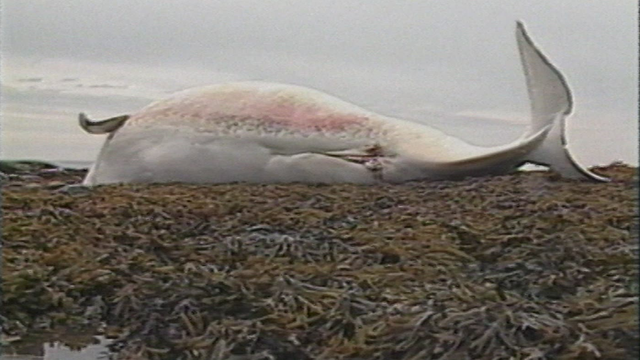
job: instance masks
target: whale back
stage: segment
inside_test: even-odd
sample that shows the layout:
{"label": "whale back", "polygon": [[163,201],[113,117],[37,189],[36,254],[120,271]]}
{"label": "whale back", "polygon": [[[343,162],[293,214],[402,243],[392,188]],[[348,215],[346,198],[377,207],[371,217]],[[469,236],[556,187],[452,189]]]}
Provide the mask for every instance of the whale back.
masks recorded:
{"label": "whale back", "polygon": [[319,91],[298,86],[263,82],[237,82],[209,86],[186,90],[171,97],[151,104],[131,116],[127,126],[171,126],[196,128],[200,131],[219,133],[248,132],[271,133],[288,132],[314,134],[322,133],[338,135],[344,132],[352,136],[365,131],[369,136],[373,132],[382,130],[377,114]]}

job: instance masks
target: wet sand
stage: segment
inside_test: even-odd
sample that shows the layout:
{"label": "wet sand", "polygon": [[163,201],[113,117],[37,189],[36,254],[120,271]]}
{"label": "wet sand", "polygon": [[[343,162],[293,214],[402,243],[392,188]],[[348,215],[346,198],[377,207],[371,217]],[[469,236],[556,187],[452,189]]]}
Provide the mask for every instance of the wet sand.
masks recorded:
{"label": "wet sand", "polygon": [[64,186],[79,183],[85,171],[49,169],[36,165],[3,167],[3,292],[4,340],[14,346],[28,340],[30,334],[71,329],[104,335],[115,340],[111,348],[123,359],[268,359],[492,359],[496,358],[533,359],[625,359],[638,357],[638,290],[637,169],[618,164],[595,170],[615,180],[605,184],[560,179],[546,172],[526,172],[505,176],[374,186],[338,185],[129,185],[101,186],[88,191]]}

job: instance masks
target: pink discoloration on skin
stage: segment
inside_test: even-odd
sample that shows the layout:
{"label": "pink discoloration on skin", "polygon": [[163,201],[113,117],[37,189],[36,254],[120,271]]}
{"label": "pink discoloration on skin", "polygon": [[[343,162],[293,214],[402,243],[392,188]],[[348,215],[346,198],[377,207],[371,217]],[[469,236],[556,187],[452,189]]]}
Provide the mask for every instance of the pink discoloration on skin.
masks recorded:
{"label": "pink discoloration on skin", "polygon": [[[200,92],[188,93],[153,104],[133,116],[128,122],[142,125],[146,123],[188,124],[206,128],[241,128],[247,130],[257,126],[265,130],[275,128],[307,133],[321,132],[336,133],[355,131],[366,127],[370,119],[366,114],[350,112],[340,108],[341,104],[333,104],[329,101],[304,94],[270,90],[264,91],[253,89],[214,88],[208,91],[206,89]],[[248,119],[252,119],[254,124],[247,124]]]}
{"label": "pink discoloration on skin", "polygon": [[343,131],[353,126],[363,125],[367,119],[366,117],[347,114],[329,114],[321,109],[295,104],[278,104],[274,105],[266,104],[261,104],[248,111],[253,114],[262,114],[270,122],[292,128],[299,129],[321,129],[325,131]]}

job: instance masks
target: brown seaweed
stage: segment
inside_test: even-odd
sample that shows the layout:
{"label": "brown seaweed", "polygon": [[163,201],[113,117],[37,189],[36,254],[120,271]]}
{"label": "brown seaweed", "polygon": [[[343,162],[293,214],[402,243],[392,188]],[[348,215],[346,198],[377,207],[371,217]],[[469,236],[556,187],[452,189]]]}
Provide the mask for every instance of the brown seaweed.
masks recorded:
{"label": "brown seaweed", "polygon": [[21,168],[3,177],[3,334],[15,342],[28,334],[65,328],[88,329],[115,339],[112,346],[118,359],[587,359],[638,358],[638,257],[637,168],[616,164],[595,170],[615,179],[608,185],[558,179],[546,172],[528,172],[505,176],[374,186],[338,185],[118,185],[97,187],[86,192],[68,192],[64,185],[79,183],[84,171]]}

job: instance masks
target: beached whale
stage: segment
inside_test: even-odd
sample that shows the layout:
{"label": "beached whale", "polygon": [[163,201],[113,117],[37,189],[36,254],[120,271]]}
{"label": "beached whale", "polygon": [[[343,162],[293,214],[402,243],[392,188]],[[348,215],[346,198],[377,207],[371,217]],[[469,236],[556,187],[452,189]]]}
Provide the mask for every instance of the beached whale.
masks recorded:
{"label": "beached whale", "polygon": [[572,110],[572,96],[564,77],[549,61],[529,38],[522,23],[517,22],[516,38],[525,75],[532,111],[531,122],[523,135],[513,143],[492,147],[476,146],[426,125],[377,114],[318,91],[298,86],[259,82],[228,83],[188,90],[152,104],[135,113],[95,122],[80,114],[79,119],[82,129],[93,134],[109,134],[95,162],[84,180],[84,185],[144,182],[224,183],[229,182],[280,183],[284,182],[373,184],[380,182],[395,183],[419,179],[430,180],[509,173],[525,163],[543,164],[565,177],[607,181],[574,162],[568,150],[565,135],[565,120]]}

